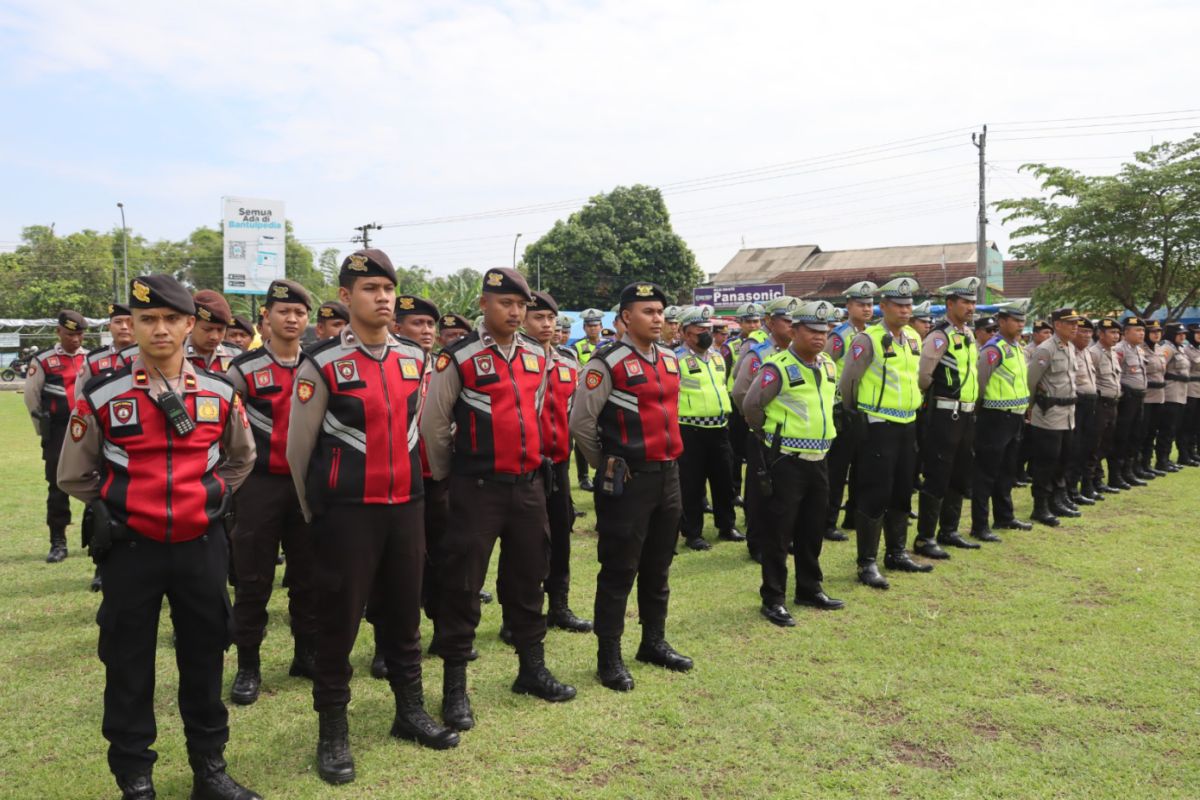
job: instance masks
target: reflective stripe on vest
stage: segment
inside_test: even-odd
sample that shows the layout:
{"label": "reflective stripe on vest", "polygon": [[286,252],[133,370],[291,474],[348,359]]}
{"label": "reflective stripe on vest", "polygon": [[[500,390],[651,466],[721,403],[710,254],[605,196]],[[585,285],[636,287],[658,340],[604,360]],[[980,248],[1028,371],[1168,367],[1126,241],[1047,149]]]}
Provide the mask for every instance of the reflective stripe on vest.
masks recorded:
{"label": "reflective stripe on vest", "polygon": [[245,408],[256,447],[254,471],[290,476],[290,470],[286,457],[288,427],[295,371],[306,357],[302,351],[294,366],[285,366],[278,363],[266,348],[260,348],[237,357],[232,366],[238,369],[246,385]]}
{"label": "reflective stripe on vest", "polygon": [[656,345],[656,360],[652,363],[625,343],[616,343],[607,347],[601,354],[611,376],[612,390],[599,415],[597,424],[603,454],[621,457],[630,462],[650,461],[655,462],[676,460],[683,451],[678,421],[679,399],[679,363],[674,354],[664,347]]}
{"label": "reflective stripe on vest", "polygon": [[732,406],[727,387],[724,362],[719,354],[712,354],[707,360],[681,347],[676,353],[680,370],[679,378],[680,388],[679,407],[680,423],[696,427],[721,427],[727,424],[727,415],[731,413]]}
{"label": "reflective stripe on vest", "polygon": [[978,356],[977,347],[973,334],[959,331],[946,321],[934,329],[941,332],[946,338],[947,343],[941,355],[940,361],[933,370],[931,391],[934,397],[955,399],[965,403],[974,403],[978,397],[977,360]]}
{"label": "reflective stripe on vest", "polygon": [[997,362],[992,365],[992,371],[984,392],[983,407],[989,409],[1004,410],[1019,414],[1023,414],[1029,403],[1029,394],[1027,382],[1027,369],[1024,352],[1020,347],[1012,345],[998,336],[988,341],[984,348],[983,357],[991,359],[991,352],[997,353]]}

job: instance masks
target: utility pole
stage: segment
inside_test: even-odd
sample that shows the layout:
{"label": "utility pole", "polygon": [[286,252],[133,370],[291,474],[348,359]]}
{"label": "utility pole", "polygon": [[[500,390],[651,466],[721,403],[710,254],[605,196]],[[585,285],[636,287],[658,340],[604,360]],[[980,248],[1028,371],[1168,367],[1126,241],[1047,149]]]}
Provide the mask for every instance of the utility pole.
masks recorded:
{"label": "utility pole", "polygon": [[513,248],[512,267],[515,271],[516,267],[516,256],[517,246],[518,242],[522,235],[521,233],[517,233],[514,239]]}
{"label": "utility pole", "polygon": [[983,304],[987,302],[987,266],[986,235],[987,217],[986,213],[985,182],[987,126],[985,123],[980,134],[972,133],[972,141],[979,153],[979,176],[978,180],[979,198],[977,233],[977,250],[976,275],[980,282],[977,297],[977,302]]}
{"label": "utility pole", "polygon": [[[124,270],[125,296],[125,303],[128,304],[129,300],[129,285],[128,262],[127,239],[127,230],[123,202],[118,202],[117,205],[120,210],[122,221],[123,266]],[[114,300],[116,300],[116,293],[114,290]]]}
{"label": "utility pole", "polygon": [[370,248],[369,237],[369,231],[374,230],[380,230],[381,226],[377,223],[368,223],[354,228],[354,230],[359,231],[360,235],[352,239],[351,242],[362,242],[364,250]]}

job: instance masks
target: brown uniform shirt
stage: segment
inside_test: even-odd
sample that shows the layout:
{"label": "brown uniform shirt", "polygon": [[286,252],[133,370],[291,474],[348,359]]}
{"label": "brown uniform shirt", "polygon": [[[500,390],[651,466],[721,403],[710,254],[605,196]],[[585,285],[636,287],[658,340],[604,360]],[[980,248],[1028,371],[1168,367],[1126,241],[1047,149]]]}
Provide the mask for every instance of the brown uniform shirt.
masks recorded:
{"label": "brown uniform shirt", "polygon": [[1075,344],[1076,368],[1075,374],[1076,390],[1077,396],[1097,396],[1096,369],[1095,364],[1085,348],[1080,348]]}
{"label": "brown uniform shirt", "polygon": [[1120,374],[1120,366],[1116,354],[1112,348],[1105,348],[1099,342],[1095,342],[1086,350],[1087,354],[1091,359],[1095,368],[1095,376],[1098,393],[1101,398],[1112,399],[1118,399],[1121,393]]}
{"label": "brown uniform shirt", "polygon": [[1028,383],[1031,394],[1031,413],[1030,422],[1032,426],[1048,430],[1070,430],[1074,429],[1075,406],[1054,406],[1043,409],[1034,398],[1041,396],[1062,399],[1076,399],[1075,375],[1076,369],[1075,361],[1076,351],[1073,343],[1064,343],[1056,334],[1035,349],[1028,367]]}
{"label": "brown uniform shirt", "polygon": [[1165,343],[1160,348],[1160,352],[1165,358],[1165,383],[1164,398],[1166,403],[1186,404],[1190,382],[1190,360],[1184,350],[1173,343]]}

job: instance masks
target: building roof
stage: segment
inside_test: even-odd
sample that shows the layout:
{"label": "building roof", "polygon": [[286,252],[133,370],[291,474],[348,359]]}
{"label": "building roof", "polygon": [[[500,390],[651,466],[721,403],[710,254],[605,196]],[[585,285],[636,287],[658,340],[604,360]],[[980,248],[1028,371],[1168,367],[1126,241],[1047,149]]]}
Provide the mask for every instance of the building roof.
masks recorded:
{"label": "building roof", "polygon": [[[893,272],[910,271],[915,267],[956,263],[974,263],[976,258],[976,243],[969,242],[823,251],[817,245],[742,249],[713,278],[713,284],[780,282],[778,276],[791,273],[837,270],[875,271],[882,275]],[[988,247],[997,250],[995,243],[988,241]]]}
{"label": "building roof", "polygon": [[714,276],[713,282],[720,284],[754,283],[777,282],[772,279],[781,273],[798,271],[809,258],[821,250],[815,245],[799,245],[794,246],[742,249]]}
{"label": "building roof", "polygon": [[924,296],[942,286],[975,274],[976,266],[973,261],[968,263],[926,264],[911,264],[898,269],[894,265],[881,269],[866,267],[842,269],[827,269],[787,273],[777,276],[774,281],[784,283],[785,293],[795,297],[841,301],[842,292],[853,283],[864,280],[880,285],[892,279],[894,272],[901,271],[917,280],[921,287],[920,296]]}

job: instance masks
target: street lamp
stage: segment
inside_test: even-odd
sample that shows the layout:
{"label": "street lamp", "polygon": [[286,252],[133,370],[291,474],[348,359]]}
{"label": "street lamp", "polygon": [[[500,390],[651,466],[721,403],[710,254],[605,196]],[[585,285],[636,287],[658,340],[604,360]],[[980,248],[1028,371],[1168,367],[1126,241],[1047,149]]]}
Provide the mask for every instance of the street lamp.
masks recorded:
{"label": "street lamp", "polygon": [[513,252],[512,265],[514,270],[516,267],[516,258],[517,244],[522,235],[521,233],[517,233],[514,239]]}
{"label": "street lamp", "polygon": [[129,285],[128,262],[127,239],[127,229],[125,219],[124,207],[122,202],[118,202],[117,206],[120,210],[122,222],[123,268],[124,272],[125,302],[127,305],[129,301]]}

